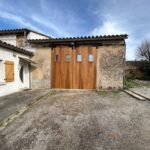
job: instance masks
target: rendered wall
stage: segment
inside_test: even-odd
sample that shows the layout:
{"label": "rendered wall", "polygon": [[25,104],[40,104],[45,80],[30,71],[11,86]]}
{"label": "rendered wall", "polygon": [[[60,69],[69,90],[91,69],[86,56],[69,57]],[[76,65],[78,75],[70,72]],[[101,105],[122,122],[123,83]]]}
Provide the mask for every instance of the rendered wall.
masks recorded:
{"label": "rendered wall", "polygon": [[51,48],[49,47],[37,47],[35,51],[35,54],[33,58],[31,59],[38,63],[37,66],[38,67],[32,67],[32,88],[51,88]]}
{"label": "rendered wall", "polygon": [[97,89],[101,89],[118,88],[123,88],[123,84],[124,70],[124,54],[125,46],[121,45],[110,45],[108,46],[101,46],[98,48],[97,63]]}
{"label": "rendered wall", "polygon": [[29,34],[27,36],[28,41],[30,39],[48,39],[48,37],[32,32],[29,32]]}
{"label": "rendered wall", "polygon": [[[96,85],[97,89],[122,88],[123,88],[124,68],[124,54],[125,46],[123,45],[110,45],[108,46],[101,46],[98,48],[97,59],[97,68]],[[37,62],[38,62],[38,67],[32,69],[32,88],[51,88],[51,48],[49,47],[38,47],[40,48],[35,48],[35,55],[32,59]]]}
{"label": "rendered wall", "polygon": [[23,34],[20,34],[16,35],[16,45],[17,47],[21,47],[21,48],[25,46],[25,42],[24,35]]}
{"label": "rendered wall", "polygon": [[[0,47],[0,61],[1,59],[0,64],[0,96],[2,96],[13,93],[25,88],[29,88],[29,68],[28,63],[24,62],[22,62],[22,64],[24,67],[24,82],[22,83],[19,76],[19,73],[21,65],[19,57],[29,58],[29,56],[11,51],[11,50]],[[12,82],[8,82],[6,83],[4,79],[5,79],[5,64],[4,64],[6,60],[9,61],[13,61],[14,63],[14,81]]]}
{"label": "rendered wall", "polygon": [[16,35],[15,34],[13,35],[0,35],[0,40],[4,42],[6,42],[12,45],[16,46]]}

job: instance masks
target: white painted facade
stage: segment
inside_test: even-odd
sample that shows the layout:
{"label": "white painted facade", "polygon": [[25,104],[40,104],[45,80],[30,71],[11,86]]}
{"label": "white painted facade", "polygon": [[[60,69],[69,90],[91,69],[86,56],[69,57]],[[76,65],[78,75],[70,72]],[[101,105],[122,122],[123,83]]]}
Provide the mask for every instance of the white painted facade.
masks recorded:
{"label": "white painted facade", "polygon": [[[16,42],[17,38],[16,34],[10,34],[8,35],[0,35],[0,40],[9,44],[16,46],[18,44]],[[43,35],[37,34],[39,33],[29,32],[27,35],[27,40],[34,39],[47,39],[49,38]],[[30,51],[29,48],[28,50]]]}
{"label": "white painted facade", "polygon": [[27,40],[34,39],[47,39],[49,38],[43,35],[37,34],[39,33],[29,32],[27,36]]}
{"label": "white painted facade", "polygon": [[[5,48],[0,47],[0,96],[2,96],[16,92],[30,87],[29,67],[29,63],[21,60],[20,59],[19,57],[28,58],[29,60],[29,56],[19,53],[13,51]],[[5,61],[13,61],[14,63],[14,81],[12,82],[8,82],[6,83],[4,79],[5,79]],[[23,66],[23,79],[24,77],[23,83],[21,80],[19,75],[22,64]]]}
{"label": "white painted facade", "polygon": [[[0,47],[0,97],[3,96],[25,89],[30,88],[30,74],[29,63],[22,60],[21,61],[19,57],[21,57],[29,59],[29,57],[30,56],[26,55],[12,51],[12,50]],[[12,82],[5,82],[5,61],[13,61],[14,63],[14,81]],[[17,34],[8,34],[6,35],[0,35],[0,40],[9,44],[16,46],[17,44]],[[48,37],[31,31],[27,34],[27,36],[25,40],[36,39],[48,39]],[[20,47],[28,51],[35,52],[35,48],[31,47],[31,45],[25,45],[24,47]],[[21,81],[19,73],[20,73],[21,66],[23,66],[23,76],[24,80],[23,82]],[[32,74],[31,75],[32,77]]]}
{"label": "white painted facade", "polygon": [[10,34],[12,35],[0,35],[0,40],[9,44],[16,46],[16,35],[14,34],[15,35]]}

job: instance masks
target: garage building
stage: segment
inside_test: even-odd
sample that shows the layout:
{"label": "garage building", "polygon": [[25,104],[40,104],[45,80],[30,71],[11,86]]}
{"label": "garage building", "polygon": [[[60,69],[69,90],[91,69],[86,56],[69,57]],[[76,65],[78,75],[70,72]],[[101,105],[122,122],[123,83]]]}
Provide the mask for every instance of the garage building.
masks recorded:
{"label": "garage building", "polygon": [[95,89],[99,90],[100,89],[123,88],[124,84],[124,75],[125,57],[125,53],[126,47],[125,40],[129,37],[125,33],[125,35],[94,36],[90,37],[64,38],[60,38],[38,39],[28,40],[32,48],[36,50],[33,59],[33,60],[39,63],[39,66],[32,71],[32,88],[46,88],[69,89]]}

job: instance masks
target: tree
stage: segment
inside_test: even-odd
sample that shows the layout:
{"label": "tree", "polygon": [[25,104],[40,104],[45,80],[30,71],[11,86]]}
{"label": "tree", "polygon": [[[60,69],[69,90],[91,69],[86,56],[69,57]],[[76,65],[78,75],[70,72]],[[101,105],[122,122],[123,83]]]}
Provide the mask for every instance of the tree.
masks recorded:
{"label": "tree", "polygon": [[141,45],[138,46],[137,50],[137,54],[138,58],[144,59],[145,60],[149,62],[150,62],[150,40],[146,40],[142,42]]}

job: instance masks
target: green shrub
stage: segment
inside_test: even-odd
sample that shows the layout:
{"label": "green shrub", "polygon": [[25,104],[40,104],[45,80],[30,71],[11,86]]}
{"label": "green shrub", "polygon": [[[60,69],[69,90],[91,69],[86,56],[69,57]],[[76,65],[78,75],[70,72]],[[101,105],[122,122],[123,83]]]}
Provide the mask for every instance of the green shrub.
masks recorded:
{"label": "green shrub", "polygon": [[125,87],[128,88],[133,88],[138,86],[140,85],[136,82],[134,82],[136,81],[128,78],[126,78],[125,81]]}

